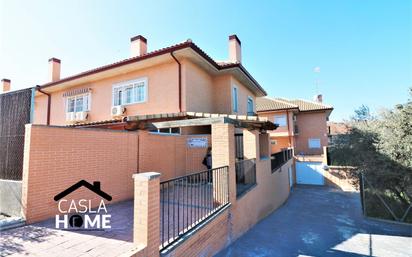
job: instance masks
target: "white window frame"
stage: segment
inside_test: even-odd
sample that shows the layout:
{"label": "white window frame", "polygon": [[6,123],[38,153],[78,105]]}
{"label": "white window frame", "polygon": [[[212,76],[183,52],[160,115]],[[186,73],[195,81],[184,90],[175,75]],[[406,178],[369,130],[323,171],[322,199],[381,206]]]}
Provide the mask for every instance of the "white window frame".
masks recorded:
{"label": "white window frame", "polygon": [[179,132],[175,133],[172,132],[172,129],[174,128],[168,128],[169,130],[169,132],[160,132],[160,129],[157,129],[157,131],[150,131],[151,134],[155,134],[168,135],[181,135],[181,129],[180,127],[178,128]]}
{"label": "white window frame", "polygon": [[[134,79],[134,80],[125,81],[117,83],[112,86],[112,107],[119,106],[124,106],[137,104],[144,103],[148,101],[148,81],[147,77],[143,77],[143,78]],[[135,92],[133,89],[136,83],[137,84],[142,83],[143,82],[144,86],[143,90],[144,94],[143,100],[138,101],[134,93]],[[115,96],[116,96],[115,92],[120,89],[122,90],[122,94],[120,103],[116,105],[115,102]],[[131,102],[126,103],[126,99],[127,97],[126,92],[125,94],[127,88],[132,88],[131,101]]]}
{"label": "white window frame", "polygon": [[[65,112],[68,113],[72,113],[72,112],[69,111],[69,101],[72,99],[74,99],[73,113],[74,113],[79,112],[86,112],[90,111],[91,107],[91,97],[90,93],[86,93],[84,94],[80,94],[71,96],[67,96],[65,100]],[[77,101],[75,101],[79,98],[83,98],[83,107],[81,111],[77,111],[76,108],[77,107],[76,105]],[[85,97],[87,100],[87,105],[84,103]]]}
{"label": "white window frame", "polygon": [[[287,119],[287,115],[285,114],[277,114],[279,115],[274,115],[274,123],[279,125],[279,127],[286,127],[287,125],[287,121],[288,123]],[[283,120],[283,117],[285,121],[284,125],[280,125],[282,124],[276,122],[277,117],[278,118],[282,118]]]}
{"label": "white window frame", "polygon": [[[251,113],[250,112],[254,113],[255,111],[255,105],[253,97],[249,96],[248,95],[247,102],[247,113]],[[253,110],[249,111],[249,100],[251,101],[252,105],[252,109]]]}
{"label": "white window frame", "polygon": [[[320,149],[321,147],[321,142],[320,138],[309,138],[308,141],[308,145],[309,149]],[[316,142],[316,145],[313,145],[313,142]]]}
{"label": "white window frame", "polygon": [[[232,98],[231,97],[232,102],[232,109],[234,113],[238,113],[239,111],[239,88],[235,85],[233,85],[232,88],[232,94],[231,92]],[[236,91],[236,96],[235,94]]]}

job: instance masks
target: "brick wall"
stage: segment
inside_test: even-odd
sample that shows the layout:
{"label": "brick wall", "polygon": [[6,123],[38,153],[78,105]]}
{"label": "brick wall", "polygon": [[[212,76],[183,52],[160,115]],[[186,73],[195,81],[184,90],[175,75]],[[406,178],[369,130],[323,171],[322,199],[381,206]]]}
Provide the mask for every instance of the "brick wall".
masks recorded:
{"label": "brick wall", "polygon": [[[206,169],[202,162],[208,148],[187,148],[187,138],[207,137],[210,145],[210,135],[199,136],[195,135],[170,136],[152,134],[145,132],[131,132],[115,130],[89,129],[80,129],[57,127],[50,127],[39,125],[26,125],[26,131],[23,179],[23,207],[27,222],[30,223],[43,220],[51,217],[57,213],[57,206],[52,197],[74,184],[83,179],[89,182],[100,181],[102,189],[114,198],[110,203],[133,198],[133,187],[132,174],[140,171],[156,171],[162,174],[161,179],[164,180]],[[81,188],[70,195],[74,199],[91,199],[95,204],[101,199],[86,189]]]}
{"label": "brick wall", "polygon": [[[49,218],[58,213],[57,204],[53,198],[57,194],[83,179],[89,182],[100,181],[102,190],[113,196],[111,203],[133,198],[133,185],[132,174],[137,171],[138,139],[138,133],[114,131],[108,130],[79,129],[26,125],[25,149],[23,175],[22,203],[27,223],[31,223]],[[69,195],[71,199],[91,199],[95,205],[100,199],[97,195],[86,189],[82,188]]]}
{"label": "brick wall", "polygon": [[220,213],[213,219],[198,230],[189,237],[178,247],[169,254],[165,256],[213,256],[222,249],[229,244],[230,240],[228,236],[230,233],[230,209],[227,209]]}
{"label": "brick wall", "polygon": [[180,176],[186,175],[186,173],[192,173],[206,169],[202,162],[208,148],[187,148],[187,140],[191,138],[207,138],[210,146],[210,135],[185,135],[177,136],[153,134],[142,132],[139,135],[139,147],[140,151],[139,162],[139,170],[144,171],[155,171],[161,173],[161,181]]}
{"label": "brick wall", "polygon": [[[327,117],[326,112],[308,113],[302,112],[297,115],[297,123],[299,130],[299,134],[295,136],[295,153],[298,154],[302,153],[306,155],[318,155],[323,154],[323,146],[328,146],[327,127]],[[312,138],[320,139],[321,147],[314,149],[310,149],[308,145],[308,140]]]}
{"label": "brick wall", "polygon": [[326,185],[335,187],[340,189],[344,191],[356,191],[357,181],[350,177],[348,174],[350,170],[354,169],[353,167],[337,166],[329,166],[329,169],[326,171],[324,173]]}

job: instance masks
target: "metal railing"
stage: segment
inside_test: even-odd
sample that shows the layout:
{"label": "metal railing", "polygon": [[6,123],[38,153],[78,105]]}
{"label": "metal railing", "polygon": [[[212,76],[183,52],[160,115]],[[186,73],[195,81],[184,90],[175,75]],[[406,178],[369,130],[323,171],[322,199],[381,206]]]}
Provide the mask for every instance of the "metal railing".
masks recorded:
{"label": "metal railing", "polygon": [[160,217],[161,221],[160,232],[161,243],[160,250],[162,250],[179,239],[200,224],[210,216],[226,206],[229,202],[228,166],[216,168],[168,180],[160,183]]}
{"label": "metal railing", "polygon": [[274,172],[278,169],[293,157],[293,153],[292,149],[288,148],[290,149],[285,149],[280,152],[276,153],[271,155],[271,167],[272,173]]}
{"label": "metal railing", "polygon": [[[407,223],[412,224],[412,198],[405,192],[399,193],[395,192],[398,191],[390,185],[378,184],[375,187],[364,174],[360,173],[359,176],[359,185],[362,209],[363,215],[370,217],[379,219],[392,220],[398,222]],[[401,195],[403,199],[400,199]]]}
{"label": "metal railing", "polygon": [[241,160],[237,161],[235,165],[236,173],[236,193],[237,197],[241,196],[242,195],[252,187],[256,184],[256,159],[248,159],[244,160]]}

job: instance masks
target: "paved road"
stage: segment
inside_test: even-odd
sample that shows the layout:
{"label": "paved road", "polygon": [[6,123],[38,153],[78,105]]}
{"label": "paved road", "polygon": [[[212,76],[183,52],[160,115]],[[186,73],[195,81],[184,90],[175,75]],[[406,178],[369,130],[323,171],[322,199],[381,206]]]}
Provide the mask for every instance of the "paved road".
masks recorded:
{"label": "paved road", "polygon": [[238,240],[229,247],[221,252],[216,256],[234,256],[238,257],[247,256],[280,256],[284,257],[293,256],[346,256],[350,257],[369,256],[386,256],[391,257],[412,256],[412,226],[400,225],[386,222],[374,221],[364,218],[361,213],[361,208],[358,193],[342,192],[331,188],[319,187],[300,186],[295,188],[290,198],[285,205],[264,219]]}

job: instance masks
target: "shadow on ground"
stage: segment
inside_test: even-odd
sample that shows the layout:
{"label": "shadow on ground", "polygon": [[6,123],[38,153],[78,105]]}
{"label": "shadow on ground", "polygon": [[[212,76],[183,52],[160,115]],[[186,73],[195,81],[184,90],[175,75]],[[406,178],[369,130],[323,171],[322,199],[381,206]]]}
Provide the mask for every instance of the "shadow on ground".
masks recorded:
{"label": "shadow on ground", "polygon": [[284,257],[291,256],[388,256],[394,257],[401,256],[412,256],[412,226],[370,220],[362,217],[359,194],[355,192],[343,192],[333,188],[313,186],[298,186],[294,190],[286,204],[263,220],[235,242],[216,256],[228,256],[280,256]]}

